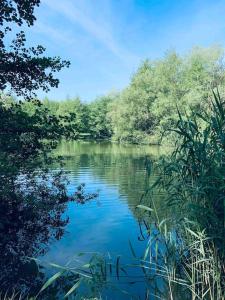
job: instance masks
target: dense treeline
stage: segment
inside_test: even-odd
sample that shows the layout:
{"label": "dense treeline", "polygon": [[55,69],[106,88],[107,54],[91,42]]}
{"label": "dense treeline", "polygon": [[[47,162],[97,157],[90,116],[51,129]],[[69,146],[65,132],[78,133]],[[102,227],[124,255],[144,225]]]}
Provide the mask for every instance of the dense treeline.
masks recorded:
{"label": "dense treeline", "polygon": [[68,99],[64,101],[59,102],[55,101],[50,101],[46,98],[43,103],[49,110],[57,116],[67,116],[72,118],[71,124],[72,124],[75,130],[74,137],[82,138],[86,137],[94,139],[104,139],[112,137],[112,124],[109,120],[110,105],[114,100],[116,96],[114,95],[108,95],[101,97],[97,98],[94,102],[88,103],[83,103],[78,97],[74,99]]}
{"label": "dense treeline", "polygon": [[224,52],[222,48],[215,46],[207,48],[193,48],[189,54],[181,56],[174,52],[167,52],[163,58],[156,60],[145,60],[132,77],[129,85],[122,92],[112,95],[107,95],[97,98],[94,102],[88,103],[82,103],[79,98],[58,102],[45,99],[44,104],[57,115],[74,114],[74,120],[79,136],[86,135],[94,139],[105,138],[112,138],[117,141],[123,142],[144,143],[159,143],[163,134],[170,128],[176,124],[178,116],[177,111],[177,106],[182,114],[187,114],[191,111],[201,111],[209,106],[209,100],[212,94],[212,89],[216,87],[220,88],[220,93],[223,94],[223,86],[225,82]]}

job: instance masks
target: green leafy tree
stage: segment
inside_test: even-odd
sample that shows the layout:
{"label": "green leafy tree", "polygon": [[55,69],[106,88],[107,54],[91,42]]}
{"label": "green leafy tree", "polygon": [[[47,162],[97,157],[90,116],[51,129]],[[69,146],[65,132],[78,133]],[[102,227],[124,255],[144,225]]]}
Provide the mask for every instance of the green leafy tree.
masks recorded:
{"label": "green leafy tree", "polygon": [[43,103],[45,107],[49,109],[54,115],[65,117],[69,117],[71,121],[71,125],[75,128],[75,137],[78,136],[81,138],[87,137],[93,139],[104,139],[112,137],[112,129],[111,122],[110,118],[108,114],[110,109],[109,106],[114,100],[116,96],[112,94],[97,98],[92,103],[86,103],[82,102],[79,98],[72,99],[68,99],[63,101],[58,102],[54,101],[49,101],[48,99],[44,99]]}
{"label": "green leafy tree", "polygon": [[21,96],[25,99],[31,100],[37,90],[40,89],[48,91],[50,87],[58,87],[59,80],[53,76],[54,72],[59,71],[61,68],[70,66],[68,61],[63,61],[58,57],[47,57],[43,55],[45,49],[41,46],[26,48],[25,45],[26,40],[24,32],[21,31],[12,42],[10,46],[6,46],[5,40],[7,37],[7,33],[17,26],[21,27],[25,22],[28,26],[32,26],[35,20],[34,9],[41,4],[39,0],[30,1],[8,0],[3,0],[0,4],[0,89],[1,92],[0,105],[1,130],[0,139],[1,164],[3,169],[12,170],[16,174],[16,166],[24,166],[25,163],[33,164],[34,159],[40,160],[40,156],[45,157],[51,148],[55,147],[57,139],[68,134],[68,127],[63,125],[59,117],[58,119],[46,109],[44,109],[39,101],[33,101],[32,104],[19,103],[11,98],[5,96],[3,93],[12,92],[17,96]]}
{"label": "green leafy tree", "polygon": [[22,1],[18,0],[3,0],[0,4],[0,89],[1,91],[9,89],[16,93],[16,95],[31,98],[35,96],[35,91],[41,88],[45,91],[49,91],[50,87],[57,87],[59,83],[58,79],[54,77],[54,73],[59,71],[64,67],[68,67],[70,62],[62,60],[58,57],[48,57],[44,56],[45,48],[41,46],[26,48],[25,44],[26,40],[25,34],[22,30],[17,34],[15,38],[9,46],[6,45],[5,40],[8,32],[12,30],[12,24],[19,26],[23,25],[25,22],[28,26],[32,26],[35,20],[34,12],[34,8],[40,5],[40,0],[36,0],[30,1],[26,0]]}
{"label": "green leafy tree", "polygon": [[49,111],[55,115],[59,114],[58,113],[59,107],[59,102],[55,101],[53,101],[49,100],[46,96],[43,101],[43,104]]}
{"label": "green leafy tree", "polygon": [[88,114],[87,107],[78,97],[74,99],[68,99],[59,103],[59,107],[56,113],[60,116],[64,116],[71,117],[71,122],[76,130],[77,134],[87,133],[88,129]]}
{"label": "green leafy tree", "polygon": [[113,101],[114,95],[107,95],[109,96],[105,96],[97,98],[96,100],[89,104],[89,116],[88,114],[89,122],[89,129],[90,135],[94,138],[104,139],[105,138],[110,138],[112,134],[112,129],[109,117],[108,118],[109,108],[109,104]]}
{"label": "green leafy tree", "polygon": [[219,47],[211,47],[209,48],[194,48],[187,56],[180,56],[174,51],[166,53],[164,58],[153,61],[145,60],[133,76],[129,85],[112,104],[109,114],[110,116],[115,139],[121,141],[142,142],[149,143],[154,142],[159,143],[161,134],[166,131],[177,122],[177,106],[182,114],[189,113],[191,110],[200,111],[208,106],[211,90],[216,87],[220,87],[221,93],[223,93],[225,80],[225,70],[223,60],[223,49]]}

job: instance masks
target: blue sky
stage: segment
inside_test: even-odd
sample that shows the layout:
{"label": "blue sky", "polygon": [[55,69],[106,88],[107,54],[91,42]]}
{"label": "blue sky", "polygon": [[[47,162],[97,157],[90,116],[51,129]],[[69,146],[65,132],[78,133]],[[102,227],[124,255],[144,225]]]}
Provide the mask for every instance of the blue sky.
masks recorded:
{"label": "blue sky", "polygon": [[[49,99],[63,100],[68,96],[72,97],[79,96],[85,101],[91,101],[97,96],[102,95],[113,90],[118,90],[125,87],[140,63],[146,58],[153,58],[162,57],[167,49],[174,49],[181,53],[186,52],[194,45],[207,46],[214,44],[225,45],[225,0],[116,0],[42,0],[41,6],[36,10],[37,20],[34,26],[27,31],[28,41],[33,44],[41,44],[47,47],[47,54],[60,56],[71,61],[71,66],[58,74],[60,85],[58,89],[53,89],[48,94]],[[39,95],[42,99],[46,95],[40,91]]]}

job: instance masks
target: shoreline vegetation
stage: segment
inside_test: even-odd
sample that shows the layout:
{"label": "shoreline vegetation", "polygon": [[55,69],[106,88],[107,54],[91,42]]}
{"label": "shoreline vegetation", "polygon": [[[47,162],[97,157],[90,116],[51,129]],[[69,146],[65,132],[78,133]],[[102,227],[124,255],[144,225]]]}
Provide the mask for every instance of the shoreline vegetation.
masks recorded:
{"label": "shoreline vegetation", "polygon": [[[207,48],[195,47],[190,52],[185,55],[180,55],[174,51],[168,51],[163,58],[155,60],[145,60],[133,75],[128,86],[119,92],[114,92],[98,97],[93,102],[84,102],[79,97],[69,98],[59,101],[49,100],[47,97],[40,102],[44,110],[57,118],[64,118],[66,125],[70,122],[71,130],[71,139],[80,140],[100,141],[107,140],[113,142],[150,145],[168,145],[172,144],[176,141],[175,132],[171,130],[176,124],[178,120],[178,110],[183,117],[188,116],[192,112],[208,111],[212,98],[212,92],[215,88],[219,90],[221,97],[225,95],[225,77],[224,48],[217,46],[212,46]],[[28,102],[23,102],[23,108],[28,114],[33,114],[38,101],[31,98]],[[15,98],[2,95],[2,101],[8,104],[19,101]]]}
{"label": "shoreline vegetation", "polygon": [[174,134],[169,130],[178,122],[178,109],[182,116],[189,115],[192,111],[196,112],[208,109],[212,98],[212,90],[218,88],[222,97],[224,95],[225,77],[224,54],[224,48],[217,46],[212,46],[207,48],[195,47],[190,52],[185,55],[180,55],[173,51],[168,51],[162,59],[152,60],[146,60],[142,62],[138,69],[132,76],[129,85],[120,92],[112,92],[97,98],[93,101],[87,103],[82,101],[79,97],[66,99],[61,101],[54,101],[46,98],[41,102],[51,113],[62,116],[70,116],[76,132],[74,138],[97,140],[109,139],[113,141],[124,143],[159,145],[163,142],[168,144],[174,141]]}

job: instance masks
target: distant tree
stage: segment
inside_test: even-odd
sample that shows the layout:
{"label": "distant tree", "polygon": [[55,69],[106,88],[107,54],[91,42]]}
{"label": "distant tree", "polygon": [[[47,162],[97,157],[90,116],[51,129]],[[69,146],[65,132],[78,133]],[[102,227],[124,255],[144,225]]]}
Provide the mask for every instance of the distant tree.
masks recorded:
{"label": "distant tree", "polygon": [[43,100],[44,107],[46,107],[53,114],[59,116],[66,117],[70,118],[71,124],[75,131],[74,137],[78,136],[82,137],[87,137],[93,139],[109,139],[112,135],[112,129],[111,122],[109,114],[110,108],[111,103],[117,98],[117,94],[111,94],[96,98],[95,100],[89,103],[85,103],[80,100],[80,98],[71,99],[67,98],[66,100],[58,102],[48,100],[47,98]]}
{"label": "distant tree", "polygon": [[50,100],[46,97],[45,97],[42,102],[43,104],[52,114],[57,115],[58,115],[59,106],[60,102],[58,101],[52,101]]}
{"label": "distant tree", "polygon": [[66,116],[70,118],[71,118],[71,123],[74,127],[76,132],[79,134],[83,133],[87,133],[89,120],[88,119],[88,109],[86,104],[82,103],[79,97],[77,97],[73,99],[68,99],[59,103],[59,106],[57,112],[58,116]]}
{"label": "distant tree", "polygon": [[114,97],[113,95],[107,95],[98,98],[94,101],[89,104],[89,113],[88,117],[89,121],[89,131],[92,138],[100,138],[98,139],[110,138],[112,135],[112,129],[110,120],[108,115],[110,102],[111,103],[113,101]]}

